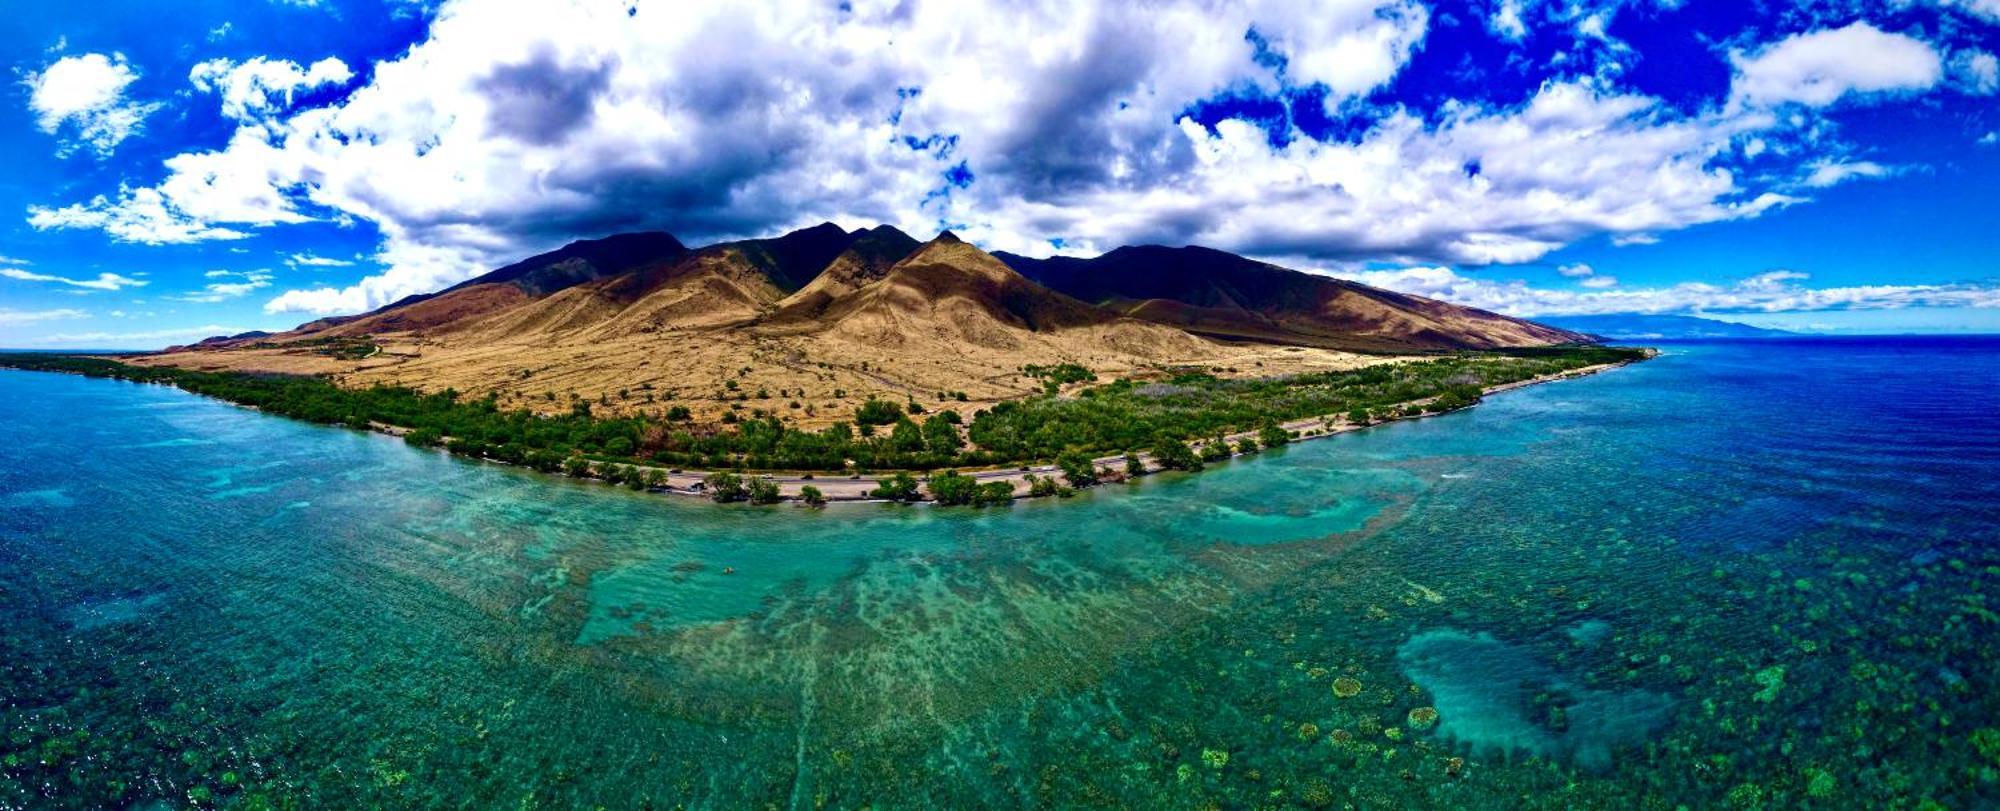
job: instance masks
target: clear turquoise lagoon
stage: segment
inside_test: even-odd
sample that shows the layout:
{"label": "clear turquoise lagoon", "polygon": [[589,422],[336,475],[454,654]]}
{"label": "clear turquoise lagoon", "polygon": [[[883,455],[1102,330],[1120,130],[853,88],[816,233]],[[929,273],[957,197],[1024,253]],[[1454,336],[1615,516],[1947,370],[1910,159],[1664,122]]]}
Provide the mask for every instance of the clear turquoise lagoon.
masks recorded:
{"label": "clear turquoise lagoon", "polygon": [[381,436],[290,422],[159,386],[0,370],[0,807],[1112,807],[1977,808],[2000,803],[2000,339],[1916,338],[1667,344],[1661,359],[1585,379],[1507,392],[1470,411],[1311,442],[1211,469],[990,511],[847,504],[825,509],[720,507],[459,460]]}

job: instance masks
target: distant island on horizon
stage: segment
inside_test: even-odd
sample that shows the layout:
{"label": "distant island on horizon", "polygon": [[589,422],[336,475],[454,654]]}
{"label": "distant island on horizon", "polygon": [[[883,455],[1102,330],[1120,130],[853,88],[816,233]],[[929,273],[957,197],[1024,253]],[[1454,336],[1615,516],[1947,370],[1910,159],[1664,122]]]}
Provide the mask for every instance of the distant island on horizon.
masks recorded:
{"label": "distant island on horizon", "polygon": [[1686,315],[1632,313],[1542,317],[1542,323],[1610,340],[1671,340],[1678,339],[1800,337],[1807,334],[1760,327],[1718,319]]}

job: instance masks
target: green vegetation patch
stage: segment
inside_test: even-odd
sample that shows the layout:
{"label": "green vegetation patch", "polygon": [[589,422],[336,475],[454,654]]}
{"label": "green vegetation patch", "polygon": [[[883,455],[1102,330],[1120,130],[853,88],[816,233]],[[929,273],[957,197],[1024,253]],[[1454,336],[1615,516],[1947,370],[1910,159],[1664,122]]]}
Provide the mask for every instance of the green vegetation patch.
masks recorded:
{"label": "green vegetation patch", "polygon": [[[1098,456],[1147,451],[1168,469],[1199,470],[1205,461],[1186,443],[1244,431],[1258,431],[1258,445],[1275,448],[1292,438],[1281,423],[1339,413],[1356,422],[1461,408],[1477,402],[1483,388],[1644,356],[1641,350],[1590,346],[1479,352],[1344,371],[1254,379],[1225,379],[1190,371],[1162,380],[1118,380],[1064,396],[1050,393],[993,406],[966,419],[953,410],[918,415],[894,401],[869,399],[853,419],[818,431],[798,430],[768,411],[736,416],[729,427],[690,425],[685,407],[669,406],[650,416],[599,417],[582,401],[562,415],[499,410],[492,398],[467,399],[450,390],[430,395],[402,387],[340,388],[324,378],[140,367],[101,358],[39,354],[0,355],[0,366],[161,383],[285,416],[358,428],[393,426],[415,445],[443,445],[455,452],[581,476],[594,470],[586,459],[717,469],[835,471],[850,470],[931,470],[1059,460],[1070,486],[1087,486],[1098,478],[1089,461]],[[1046,381],[1081,382],[1095,379],[1083,368],[1066,365],[1032,370]],[[634,487],[652,486],[638,470],[618,470]],[[902,499],[909,491],[892,486],[882,497]],[[1224,449],[1210,442],[1209,456],[1224,455]]]}

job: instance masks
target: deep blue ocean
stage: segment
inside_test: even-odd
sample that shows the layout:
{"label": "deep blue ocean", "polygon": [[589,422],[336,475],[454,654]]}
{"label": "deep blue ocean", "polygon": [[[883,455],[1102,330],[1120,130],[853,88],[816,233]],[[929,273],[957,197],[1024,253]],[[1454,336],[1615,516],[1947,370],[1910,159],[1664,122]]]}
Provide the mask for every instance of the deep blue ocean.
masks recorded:
{"label": "deep blue ocean", "polygon": [[297,423],[157,386],[0,370],[0,807],[489,807],[1788,808],[1982,808],[2000,804],[2000,337],[1664,343],[1659,359],[1595,376],[1498,394],[1475,409],[1291,446],[1213,468],[992,510],[867,505],[755,508],[673,499],[453,458],[377,435]]}

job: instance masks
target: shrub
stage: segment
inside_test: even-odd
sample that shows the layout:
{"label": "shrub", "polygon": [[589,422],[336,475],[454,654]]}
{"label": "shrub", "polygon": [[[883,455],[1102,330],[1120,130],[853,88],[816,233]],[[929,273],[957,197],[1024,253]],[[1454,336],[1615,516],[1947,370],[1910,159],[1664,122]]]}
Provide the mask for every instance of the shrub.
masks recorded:
{"label": "shrub", "polygon": [[1469,384],[1457,384],[1449,387],[1441,394],[1437,398],[1434,403],[1435,410],[1446,411],[1467,407],[1477,403],[1481,399],[1482,391],[1477,385]]}
{"label": "shrub", "polygon": [[1090,487],[1099,483],[1093,459],[1087,454],[1077,451],[1072,451],[1062,455],[1057,462],[1062,471],[1063,478],[1073,487],[1080,488]]}
{"label": "shrub", "polygon": [[1221,461],[1227,459],[1231,454],[1232,449],[1226,439],[1217,438],[1204,444],[1200,450],[1200,457],[1202,461],[1207,462]]}
{"label": "shrub", "polygon": [[871,397],[856,409],[854,420],[857,424],[864,426],[886,425],[894,423],[903,416],[903,408],[894,402]]}
{"label": "shrub", "polygon": [[1033,497],[1054,496],[1066,498],[1076,495],[1076,488],[1062,485],[1054,476],[1043,477],[1030,474],[1024,478],[1029,486],[1029,495]]}
{"label": "shrub", "polygon": [[1124,454],[1124,465],[1127,476],[1134,477],[1143,476],[1146,471],[1144,463],[1137,454],[1129,453]]}
{"label": "shrub", "polygon": [[800,488],[799,500],[810,507],[823,507],[827,502],[827,498],[820,489],[812,485],[806,485]]}
{"label": "shrub", "polygon": [[979,485],[973,477],[951,471],[942,471],[931,476],[926,485],[931,497],[940,505],[963,505],[972,503],[978,493]]}
{"label": "shrub", "polygon": [[959,420],[958,415],[950,411],[944,411],[927,419],[922,426],[923,441],[932,452],[942,455],[955,454],[964,444],[957,427]]}
{"label": "shrub", "polygon": [[1290,433],[1279,425],[1274,424],[1266,426],[1259,431],[1258,440],[1266,448],[1282,446],[1290,441]]}
{"label": "shrub", "polygon": [[745,486],[748,501],[753,504],[775,504],[781,500],[780,488],[775,482],[767,478],[759,477],[750,478]]}
{"label": "shrub", "polygon": [[895,420],[890,437],[891,448],[902,453],[920,453],[925,450],[926,444],[923,430],[918,425],[907,418],[903,417]]}
{"label": "shrub", "polygon": [[741,501],[749,496],[741,476],[721,470],[705,477],[704,482],[712,499],[719,503]]}
{"label": "shrub", "polygon": [[1010,483],[1001,481],[979,484],[972,503],[976,506],[996,506],[1009,503],[1013,500],[1013,487]]}
{"label": "shrub", "polygon": [[1166,469],[1190,471],[1198,471],[1204,468],[1203,462],[1186,443],[1169,435],[1164,434],[1157,438],[1151,450],[1155,461],[1162,467]]}
{"label": "shrub", "polygon": [[877,487],[870,492],[872,498],[903,502],[912,502],[920,499],[918,483],[915,478],[905,472],[898,472],[885,479],[877,480]]}

